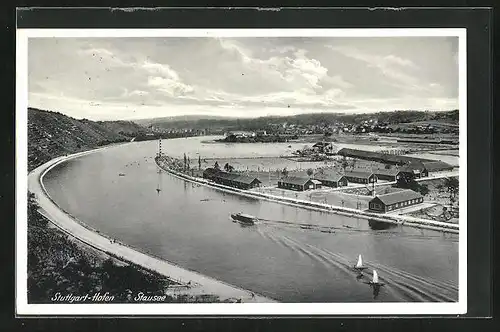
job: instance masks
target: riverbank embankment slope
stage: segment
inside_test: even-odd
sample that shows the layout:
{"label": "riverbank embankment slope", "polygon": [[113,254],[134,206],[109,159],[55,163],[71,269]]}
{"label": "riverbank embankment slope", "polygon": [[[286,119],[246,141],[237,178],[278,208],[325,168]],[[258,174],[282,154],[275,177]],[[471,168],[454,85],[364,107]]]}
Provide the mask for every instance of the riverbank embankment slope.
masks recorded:
{"label": "riverbank embankment slope", "polygon": [[155,271],[171,279],[194,285],[193,289],[197,288],[199,293],[218,295],[221,300],[232,298],[239,299],[243,302],[274,302],[274,300],[255,294],[251,292],[226,283],[183,268],[161,259],[148,255],[126,245],[110,239],[94,230],[90,229],[75,218],[60,208],[48,195],[43,185],[43,176],[55,166],[70,159],[76,158],[95,151],[95,150],[57,158],[56,158],[38,167],[28,174],[28,189],[35,194],[40,208],[44,210],[44,215],[49,218],[52,223],[65,232],[94,248],[115,256],[128,262],[135,264],[152,271]]}

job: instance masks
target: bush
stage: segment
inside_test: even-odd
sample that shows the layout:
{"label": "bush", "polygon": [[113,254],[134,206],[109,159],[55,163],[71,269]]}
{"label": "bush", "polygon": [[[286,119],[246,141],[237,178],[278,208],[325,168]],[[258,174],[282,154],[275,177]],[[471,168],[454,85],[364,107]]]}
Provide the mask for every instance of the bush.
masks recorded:
{"label": "bush", "polygon": [[417,182],[412,178],[400,177],[395,185],[395,187],[406,189],[410,189],[414,191],[419,193],[424,196],[428,195],[429,191],[428,186],[424,184],[421,184]]}

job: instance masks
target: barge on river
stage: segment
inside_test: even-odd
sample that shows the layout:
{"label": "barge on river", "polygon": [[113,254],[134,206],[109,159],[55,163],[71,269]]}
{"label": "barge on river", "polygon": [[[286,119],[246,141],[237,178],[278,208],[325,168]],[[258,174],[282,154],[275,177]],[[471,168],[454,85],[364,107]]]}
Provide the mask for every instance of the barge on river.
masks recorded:
{"label": "barge on river", "polygon": [[234,222],[240,222],[241,224],[248,225],[254,225],[255,223],[258,219],[255,217],[251,215],[240,213],[234,213],[236,214],[231,214],[231,218],[232,218]]}

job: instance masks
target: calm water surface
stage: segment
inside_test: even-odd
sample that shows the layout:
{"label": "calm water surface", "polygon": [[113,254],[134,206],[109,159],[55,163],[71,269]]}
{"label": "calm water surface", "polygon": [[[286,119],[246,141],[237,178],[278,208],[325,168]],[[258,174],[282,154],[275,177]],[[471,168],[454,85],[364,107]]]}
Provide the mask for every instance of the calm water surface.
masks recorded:
{"label": "calm water surface", "polygon": [[[458,236],[398,226],[383,230],[373,230],[366,220],[323,213],[224,193],[207,187],[189,183],[164,173],[158,173],[153,158],[157,148],[157,142],[150,141],[117,146],[61,164],[46,175],[44,181],[49,194],[66,211],[105,234],[139,249],[199,272],[285,302],[454,301],[458,298]],[[372,288],[363,282],[369,277],[358,278],[351,268],[359,253],[370,269],[375,268],[386,285],[374,296]],[[166,153],[181,155],[185,152],[195,155],[199,147],[200,138],[163,141]],[[240,211],[271,220],[251,227],[244,227],[230,221],[229,214]],[[276,221],[329,225],[335,228],[335,233],[325,233],[282,224]],[[232,150],[222,147],[219,152],[222,156]],[[217,154],[217,147],[213,146],[211,152]],[[159,187],[163,190],[159,193],[155,190]]]}

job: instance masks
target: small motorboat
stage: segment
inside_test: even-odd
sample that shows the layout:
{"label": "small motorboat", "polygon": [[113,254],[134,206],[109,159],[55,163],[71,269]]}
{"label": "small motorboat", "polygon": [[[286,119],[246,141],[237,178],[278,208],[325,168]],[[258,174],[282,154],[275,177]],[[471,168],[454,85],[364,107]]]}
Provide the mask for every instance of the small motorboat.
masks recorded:
{"label": "small motorboat", "polygon": [[[354,265],[354,269],[361,273],[361,272],[367,268],[367,267],[363,265],[362,257],[360,254],[358,257],[358,260],[355,266]],[[375,271],[374,271],[375,273],[377,272]]]}
{"label": "small motorboat", "polygon": [[233,222],[238,222],[244,225],[254,225],[257,220],[257,218],[253,216],[247,214],[239,213],[234,213],[236,214],[231,214],[231,219],[232,217]]}
{"label": "small motorboat", "polygon": [[119,176],[125,176],[125,173],[119,173]]}

